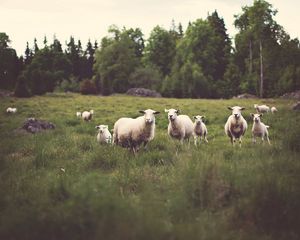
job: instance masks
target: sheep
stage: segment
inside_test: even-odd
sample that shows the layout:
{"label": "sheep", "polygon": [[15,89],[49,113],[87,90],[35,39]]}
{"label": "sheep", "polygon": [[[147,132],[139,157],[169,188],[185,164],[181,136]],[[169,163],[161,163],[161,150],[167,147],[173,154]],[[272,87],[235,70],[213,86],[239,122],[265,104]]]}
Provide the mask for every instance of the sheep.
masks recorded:
{"label": "sheep", "polygon": [[229,116],[227,121],[224,127],[225,132],[228,137],[230,137],[230,139],[233,146],[236,141],[237,138],[239,141],[239,145],[241,148],[242,138],[242,137],[245,133],[247,129],[247,123],[246,121],[241,114],[241,111],[245,109],[244,107],[235,106],[233,107],[228,107],[229,110],[232,110],[232,115]]}
{"label": "sheep", "polygon": [[200,144],[202,140],[202,137],[204,137],[204,139],[208,144],[207,136],[207,132],[208,134],[207,128],[203,121],[203,119],[206,117],[197,115],[198,116],[194,116],[194,120],[195,119],[193,132],[194,138],[194,143],[196,147],[197,145],[197,140],[199,136],[200,138],[200,142],[199,140]]}
{"label": "sheep", "polygon": [[99,125],[94,128],[98,129],[97,140],[100,144],[106,143],[107,144],[113,143],[112,142],[112,136],[108,129],[108,125]]}
{"label": "sheep", "polygon": [[78,117],[78,118],[82,116],[82,113],[80,112],[76,112],[76,117]]}
{"label": "sheep", "polygon": [[266,105],[260,105],[254,104],[254,108],[256,109],[257,113],[266,113],[270,111],[270,107]]}
{"label": "sheep", "polygon": [[256,137],[261,137],[262,141],[263,143],[264,141],[265,136],[270,146],[270,143],[268,131],[269,126],[261,122],[261,118],[263,114],[255,114],[251,113],[250,115],[252,116],[253,120],[252,135],[253,139],[253,143],[256,143]]}
{"label": "sheep", "polygon": [[135,118],[136,119],[130,118],[121,118],[116,121],[114,125],[113,136],[113,144],[122,146],[123,147],[128,147],[135,155],[139,149],[140,145],[143,144],[145,149],[148,142],[154,139],[155,131],[155,115],[161,113],[148,108],[147,110],[143,110],[139,111],[141,113],[145,115]]}
{"label": "sheep", "polygon": [[8,107],[6,110],[7,113],[16,113],[17,112],[17,108],[14,108]]}
{"label": "sheep", "polygon": [[272,106],[274,107],[271,107],[271,110],[272,114],[273,114],[278,111],[276,107]]}
{"label": "sheep", "polygon": [[88,121],[90,121],[92,119],[94,112],[94,110],[89,110],[91,111],[86,111],[82,112],[81,116],[83,120]]}
{"label": "sheep", "polygon": [[181,111],[180,110],[172,109],[165,109],[165,110],[168,114],[169,123],[168,128],[168,135],[172,138],[180,140],[181,143],[183,143],[183,140],[186,139],[189,141],[189,138],[193,135],[194,127],[193,123],[189,116],[185,115],[179,115],[177,114]]}

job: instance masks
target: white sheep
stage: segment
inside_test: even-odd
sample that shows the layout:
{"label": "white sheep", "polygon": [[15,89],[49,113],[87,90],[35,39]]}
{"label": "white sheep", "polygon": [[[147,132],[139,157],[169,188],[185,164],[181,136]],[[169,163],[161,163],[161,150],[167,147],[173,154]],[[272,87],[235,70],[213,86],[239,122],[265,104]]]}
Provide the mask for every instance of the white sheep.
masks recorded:
{"label": "white sheep", "polygon": [[270,107],[266,105],[260,105],[254,104],[254,108],[256,109],[257,113],[266,113],[270,111]]}
{"label": "white sheep", "polygon": [[98,129],[97,140],[100,144],[105,143],[109,144],[112,143],[112,136],[108,129],[108,125],[99,125],[94,128]]}
{"label": "white sheep", "polygon": [[230,137],[230,139],[233,146],[236,141],[238,138],[240,147],[241,147],[242,139],[242,137],[245,133],[247,129],[247,123],[245,119],[243,117],[241,113],[241,111],[245,109],[244,107],[235,106],[233,107],[228,107],[229,110],[232,110],[232,115],[229,116],[227,121],[224,127],[225,132],[228,137]]}
{"label": "white sheep", "polygon": [[270,143],[268,131],[269,126],[261,122],[261,120],[262,114],[255,114],[251,113],[250,115],[252,116],[253,120],[252,135],[253,139],[253,143],[256,143],[256,137],[261,137],[262,141],[263,143],[264,141],[265,136],[270,146]]}
{"label": "white sheep", "polygon": [[207,135],[208,133],[207,128],[203,121],[205,117],[204,116],[196,115],[198,116],[194,116],[195,121],[194,124],[194,129],[193,133],[194,137],[194,143],[196,147],[197,145],[197,140],[199,137],[199,143],[201,143],[203,136],[204,138],[204,139],[208,144]]}
{"label": "white sheep", "polygon": [[76,112],[76,117],[78,118],[82,116],[82,113],[80,112]]}
{"label": "white sheep", "polygon": [[6,110],[7,113],[16,113],[17,112],[17,108],[14,108],[8,107]]}
{"label": "white sheep", "polygon": [[134,154],[138,151],[141,144],[144,144],[144,148],[149,141],[153,140],[155,133],[155,115],[160,113],[156,111],[148,109],[144,110],[138,112],[145,114],[144,115],[136,118],[135,119],[131,118],[121,118],[115,122],[114,126],[113,135],[113,144],[119,145],[123,147],[128,147]]}
{"label": "white sheep", "polygon": [[176,109],[165,109],[165,110],[168,114],[169,123],[168,128],[168,133],[170,137],[180,140],[181,143],[183,143],[183,140],[186,139],[189,141],[189,138],[193,135],[194,127],[193,123],[189,116],[185,115],[178,115],[180,111]]}
{"label": "white sheep", "polygon": [[94,110],[89,110],[91,111],[86,111],[82,112],[81,116],[83,120],[88,121],[90,121],[92,119],[94,112]]}
{"label": "white sheep", "polygon": [[272,108],[271,106],[271,110],[272,114],[275,114],[273,113],[278,112],[277,108],[273,106]]}

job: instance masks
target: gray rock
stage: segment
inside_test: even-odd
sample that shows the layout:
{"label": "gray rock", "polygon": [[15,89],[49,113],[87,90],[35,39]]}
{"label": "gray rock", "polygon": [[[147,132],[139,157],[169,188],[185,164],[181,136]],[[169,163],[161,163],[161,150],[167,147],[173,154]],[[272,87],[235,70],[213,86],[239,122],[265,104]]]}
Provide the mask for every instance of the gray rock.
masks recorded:
{"label": "gray rock", "polygon": [[53,123],[42,120],[40,120],[33,118],[28,118],[23,124],[23,125],[24,126],[20,127],[28,132],[33,133],[37,133],[43,130],[52,129],[56,128],[55,127],[55,125]]}
{"label": "gray rock", "polygon": [[142,88],[133,88],[129,89],[126,93],[128,95],[136,96],[149,97],[161,97],[161,94],[153,90]]}
{"label": "gray rock", "polygon": [[283,94],[281,97],[281,98],[288,99],[299,99],[300,101],[300,90],[299,90],[292,92]]}
{"label": "gray rock", "polygon": [[255,95],[247,93],[243,93],[245,94],[241,94],[233,97],[233,98],[242,99],[255,99],[259,98]]}
{"label": "gray rock", "polygon": [[298,103],[293,104],[292,109],[298,111],[300,110],[300,101],[296,102]]}

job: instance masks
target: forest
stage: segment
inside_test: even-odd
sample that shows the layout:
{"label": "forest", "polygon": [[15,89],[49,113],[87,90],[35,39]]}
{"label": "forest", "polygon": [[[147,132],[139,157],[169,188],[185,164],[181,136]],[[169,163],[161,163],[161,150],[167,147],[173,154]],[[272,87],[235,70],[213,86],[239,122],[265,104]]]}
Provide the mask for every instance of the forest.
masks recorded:
{"label": "forest", "polygon": [[300,46],[298,38],[292,39],[282,26],[273,19],[278,12],[269,2],[262,0],[255,0],[251,6],[242,7],[241,12],[235,14],[234,26],[238,31],[234,37],[230,38],[223,19],[217,10],[209,14],[206,19],[198,19],[189,23],[185,30],[180,23],[176,24],[173,19],[169,30],[157,25],[152,30],[147,40],[140,28],[130,28],[111,25],[106,36],[101,39],[100,43],[88,41],[87,46],[82,46],[81,41],[73,36],[64,45],[55,36],[51,42],[45,36],[42,47],[38,45],[37,40],[33,39],[32,46],[28,42],[23,55],[18,56],[15,50],[10,47],[11,40],[5,32],[0,32],[0,88],[14,91],[16,97],[27,97],[55,91],[68,92],[80,92],[84,94],[96,94],[109,95],[115,93],[123,93],[133,87],[142,87],[158,91],[165,97],[188,98],[229,98],[241,93],[248,93],[256,95],[262,98],[277,97],[285,93],[300,89]]}

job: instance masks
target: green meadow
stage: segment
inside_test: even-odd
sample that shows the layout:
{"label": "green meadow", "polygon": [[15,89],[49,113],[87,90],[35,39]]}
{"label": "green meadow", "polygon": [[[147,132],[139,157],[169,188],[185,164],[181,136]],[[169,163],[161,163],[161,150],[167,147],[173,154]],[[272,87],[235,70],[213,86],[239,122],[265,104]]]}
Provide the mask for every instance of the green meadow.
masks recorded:
{"label": "green meadow", "polygon": [[[115,95],[107,97],[52,93],[25,99],[7,97],[0,100],[0,239],[154,239],[158,240],[193,239],[243,239],[300,239],[300,113],[290,109],[293,101],[278,99],[243,99],[217,100],[144,98]],[[141,149],[136,156],[119,146],[99,145],[96,141],[96,125],[107,124],[111,130],[115,121],[122,116],[136,117],[141,114],[137,111],[149,108],[162,112],[156,118],[156,135],[147,150]],[[167,134],[168,120],[164,108],[177,108],[191,117],[195,115],[205,115],[208,132],[208,144],[204,143],[197,147],[186,142],[182,145],[177,141],[171,140]],[[243,114],[248,123],[248,129],[243,139],[242,147],[232,147],[228,138],[224,132],[224,125],[230,112],[226,107],[236,105],[247,107]],[[264,114],[262,121],[270,127],[269,131],[271,146],[258,140],[257,144],[252,144],[251,137],[252,122],[250,115],[254,110],[253,103],[275,105],[279,111],[274,114]],[[25,133],[18,130],[28,116],[49,121],[56,125],[55,129],[36,134]],[[75,117],[76,111],[95,110],[94,118],[89,123]],[[18,113],[9,115],[5,112],[7,107],[18,107]]]}

